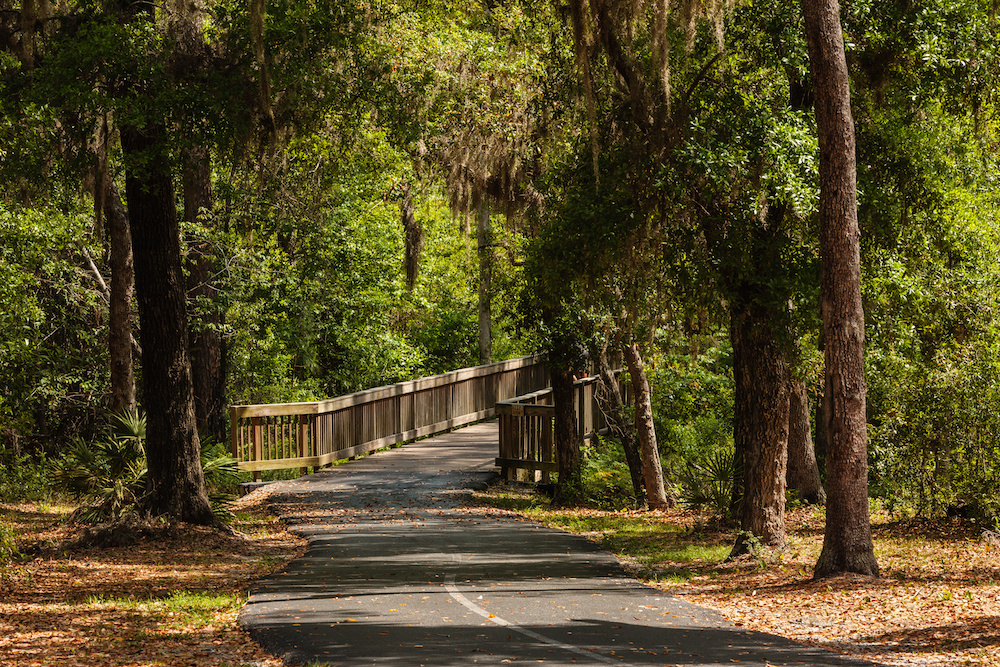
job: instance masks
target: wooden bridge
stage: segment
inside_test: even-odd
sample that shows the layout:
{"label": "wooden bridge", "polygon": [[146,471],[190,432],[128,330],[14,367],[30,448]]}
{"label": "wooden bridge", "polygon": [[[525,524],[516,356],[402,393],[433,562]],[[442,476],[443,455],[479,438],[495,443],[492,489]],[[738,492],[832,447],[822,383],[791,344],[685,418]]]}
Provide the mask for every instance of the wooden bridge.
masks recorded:
{"label": "wooden bridge", "polygon": [[[455,371],[316,402],[231,406],[231,452],[242,470],[251,471],[258,480],[262,470],[319,468],[341,460],[499,416],[499,438],[497,463],[506,479],[512,479],[517,468],[541,471],[543,482],[556,467],[552,434],[554,410],[544,354]],[[576,406],[580,432],[588,438],[605,426],[597,402],[597,376],[576,381]]]}

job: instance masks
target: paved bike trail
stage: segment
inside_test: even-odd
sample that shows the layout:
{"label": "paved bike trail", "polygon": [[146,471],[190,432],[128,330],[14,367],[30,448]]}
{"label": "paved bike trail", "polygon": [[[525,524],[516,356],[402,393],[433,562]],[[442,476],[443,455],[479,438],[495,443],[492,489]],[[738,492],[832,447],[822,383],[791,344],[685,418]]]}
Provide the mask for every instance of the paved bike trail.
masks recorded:
{"label": "paved bike trail", "polygon": [[613,556],[586,539],[526,521],[491,516],[462,508],[462,494],[492,477],[496,443],[496,424],[486,422],[272,486],[274,510],[310,541],[307,553],[270,577],[257,582],[239,620],[256,641],[291,665],[378,666],[444,666],[528,664],[563,665],[777,666],[782,665],[872,667],[869,663],[734,627],[714,611],[687,603],[629,578]]}

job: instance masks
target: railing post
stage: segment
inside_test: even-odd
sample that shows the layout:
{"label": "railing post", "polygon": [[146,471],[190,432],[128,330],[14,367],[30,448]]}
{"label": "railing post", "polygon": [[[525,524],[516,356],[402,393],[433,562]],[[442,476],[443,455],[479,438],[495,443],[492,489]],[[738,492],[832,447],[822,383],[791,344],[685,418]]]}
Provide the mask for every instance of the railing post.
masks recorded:
{"label": "railing post", "polygon": [[[298,446],[298,456],[302,458],[309,456],[308,447],[308,421],[306,415],[299,415],[298,420],[297,436]],[[308,467],[300,467],[300,474],[304,476],[308,473]]]}
{"label": "railing post", "polygon": [[[257,462],[261,461],[263,457],[263,427],[261,417],[253,417],[251,420],[251,443],[252,461]],[[261,471],[255,469],[253,476],[254,481],[261,481]]]}
{"label": "railing post", "polygon": [[230,406],[231,456],[239,462],[241,459],[239,448],[239,438],[240,434],[239,429],[239,419],[236,415],[236,410]]}
{"label": "railing post", "polygon": [[[553,419],[550,415],[542,417],[541,434],[541,453],[543,462],[555,462],[553,442]],[[542,471],[541,480],[543,484],[550,484],[550,473],[547,469]]]}

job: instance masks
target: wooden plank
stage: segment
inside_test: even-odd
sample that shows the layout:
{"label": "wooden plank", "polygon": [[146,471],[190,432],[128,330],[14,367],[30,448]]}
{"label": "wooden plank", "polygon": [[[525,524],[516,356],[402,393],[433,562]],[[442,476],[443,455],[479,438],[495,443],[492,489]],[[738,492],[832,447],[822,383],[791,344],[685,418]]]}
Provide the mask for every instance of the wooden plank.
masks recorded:
{"label": "wooden plank", "polygon": [[496,466],[511,468],[516,468],[532,470],[540,470],[544,472],[558,472],[558,467],[556,463],[548,462],[541,462],[524,459],[510,458],[504,458],[498,457],[494,460]]}
{"label": "wooden plank", "polygon": [[[541,418],[541,461],[546,462],[554,462],[553,423],[554,419],[551,415]],[[547,484],[550,482],[550,470],[542,470],[542,483]]]}
{"label": "wooden plank", "polygon": [[235,460],[240,460],[241,456],[239,448],[239,439],[241,426],[239,417],[235,414],[234,410],[230,408],[230,454]]}

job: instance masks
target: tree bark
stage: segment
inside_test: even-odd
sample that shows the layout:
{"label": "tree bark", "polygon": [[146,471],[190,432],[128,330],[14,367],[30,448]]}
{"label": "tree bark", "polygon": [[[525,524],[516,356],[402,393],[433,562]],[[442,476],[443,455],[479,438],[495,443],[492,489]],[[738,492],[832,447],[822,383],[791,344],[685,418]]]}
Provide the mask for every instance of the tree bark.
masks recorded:
{"label": "tree bark", "polygon": [[635,396],[635,424],[640,447],[647,503],[651,509],[660,509],[672,506],[672,502],[666,493],[654,426],[651,403],[650,389],[642,358],[635,342],[623,343],[622,348]]}
{"label": "tree bark", "polygon": [[492,287],[492,256],[490,218],[490,207],[488,202],[484,200],[480,202],[477,217],[477,229],[479,268],[479,349],[480,363],[485,364],[492,363],[492,311],[491,307]]}
{"label": "tree bark", "polygon": [[402,223],[404,230],[404,265],[407,286],[411,291],[415,287],[418,275],[423,244],[423,230],[416,218],[414,213],[411,192],[411,184],[407,182],[401,186],[400,210]]}
{"label": "tree bark", "polygon": [[132,347],[131,311],[134,288],[134,276],[133,255],[128,214],[116,185],[108,179],[103,198],[103,209],[108,231],[110,245],[109,262],[111,274],[109,301],[109,350],[111,385],[111,406],[113,411],[134,413],[136,409],[136,393]]}
{"label": "tree bark", "polygon": [[811,434],[809,398],[805,382],[793,379],[791,385],[789,414],[788,463],[786,474],[786,485],[788,489],[794,490],[799,498],[807,503],[821,505],[826,503],[826,494],[821,481]]}
{"label": "tree bark", "polygon": [[[209,246],[204,241],[195,241],[190,246],[186,260],[188,297],[190,306],[189,350],[191,355],[191,371],[194,390],[196,422],[200,432],[224,442],[227,418],[225,392],[225,348],[221,332],[223,317],[217,305],[218,291],[215,282],[217,268]],[[203,0],[168,0],[165,4],[167,16],[167,34],[172,41],[171,70],[176,85],[183,86],[185,78],[205,69],[208,53],[203,27],[206,10]],[[199,144],[197,136],[188,137],[180,152],[185,221],[197,223],[200,215],[213,210],[212,180],[210,152],[206,146]],[[205,124],[205,120],[194,118],[195,125]]]}
{"label": "tree bark", "polygon": [[573,369],[555,364],[549,367],[555,412],[554,421],[555,445],[558,468],[558,483],[554,497],[554,504],[563,505],[573,503],[579,494],[581,466],[580,434],[578,433],[573,374]]}
{"label": "tree bark", "polygon": [[734,439],[738,469],[742,469],[742,497],[739,504],[740,531],[729,558],[748,553],[752,538],[764,546],[783,549],[787,544],[784,522],[785,498],[785,471],[787,458],[789,400],[789,378],[786,360],[772,326],[775,319],[765,306],[748,299],[736,299],[731,307],[731,337],[733,349],[735,389],[735,418]]}
{"label": "tree bark", "polygon": [[618,380],[614,375],[608,363],[606,355],[602,350],[598,363],[598,371],[601,381],[604,417],[612,434],[618,438],[621,443],[629,469],[635,500],[644,502],[645,493],[644,489],[642,457],[637,444],[634,426],[627,422],[625,405]]}
{"label": "tree bark", "polygon": [[[200,241],[190,244],[187,259],[187,296],[192,305],[192,324],[190,328],[190,346],[192,378],[194,393],[196,421],[199,430],[221,442],[225,440],[226,418],[225,377],[226,372],[224,342],[221,334],[223,315],[217,304],[218,291],[215,282],[217,267],[208,244]],[[212,210],[211,167],[208,151],[199,147],[183,150],[183,187],[185,221],[198,222],[200,213]]]}
{"label": "tree bark", "polygon": [[846,571],[877,576],[878,572],[871,535],[868,501],[866,407],[866,387],[864,371],[864,318],[860,289],[860,233],[857,219],[855,141],[847,66],[837,0],[802,0],[814,95],[820,154],[820,249],[822,264],[820,303],[825,343],[825,385],[828,442],[827,463],[827,519],[823,548],[813,574],[818,578]]}
{"label": "tree bark", "polygon": [[136,291],[139,310],[142,349],[143,401],[147,416],[147,492],[143,500],[143,508],[148,514],[198,524],[214,524],[200,461],[200,443],[196,426],[187,331],[186,304],[173,185],[164,138],[165,131],[161,127],[141,128],[122,127],[122,147],[127,166],[126,192],[135,264]]}

